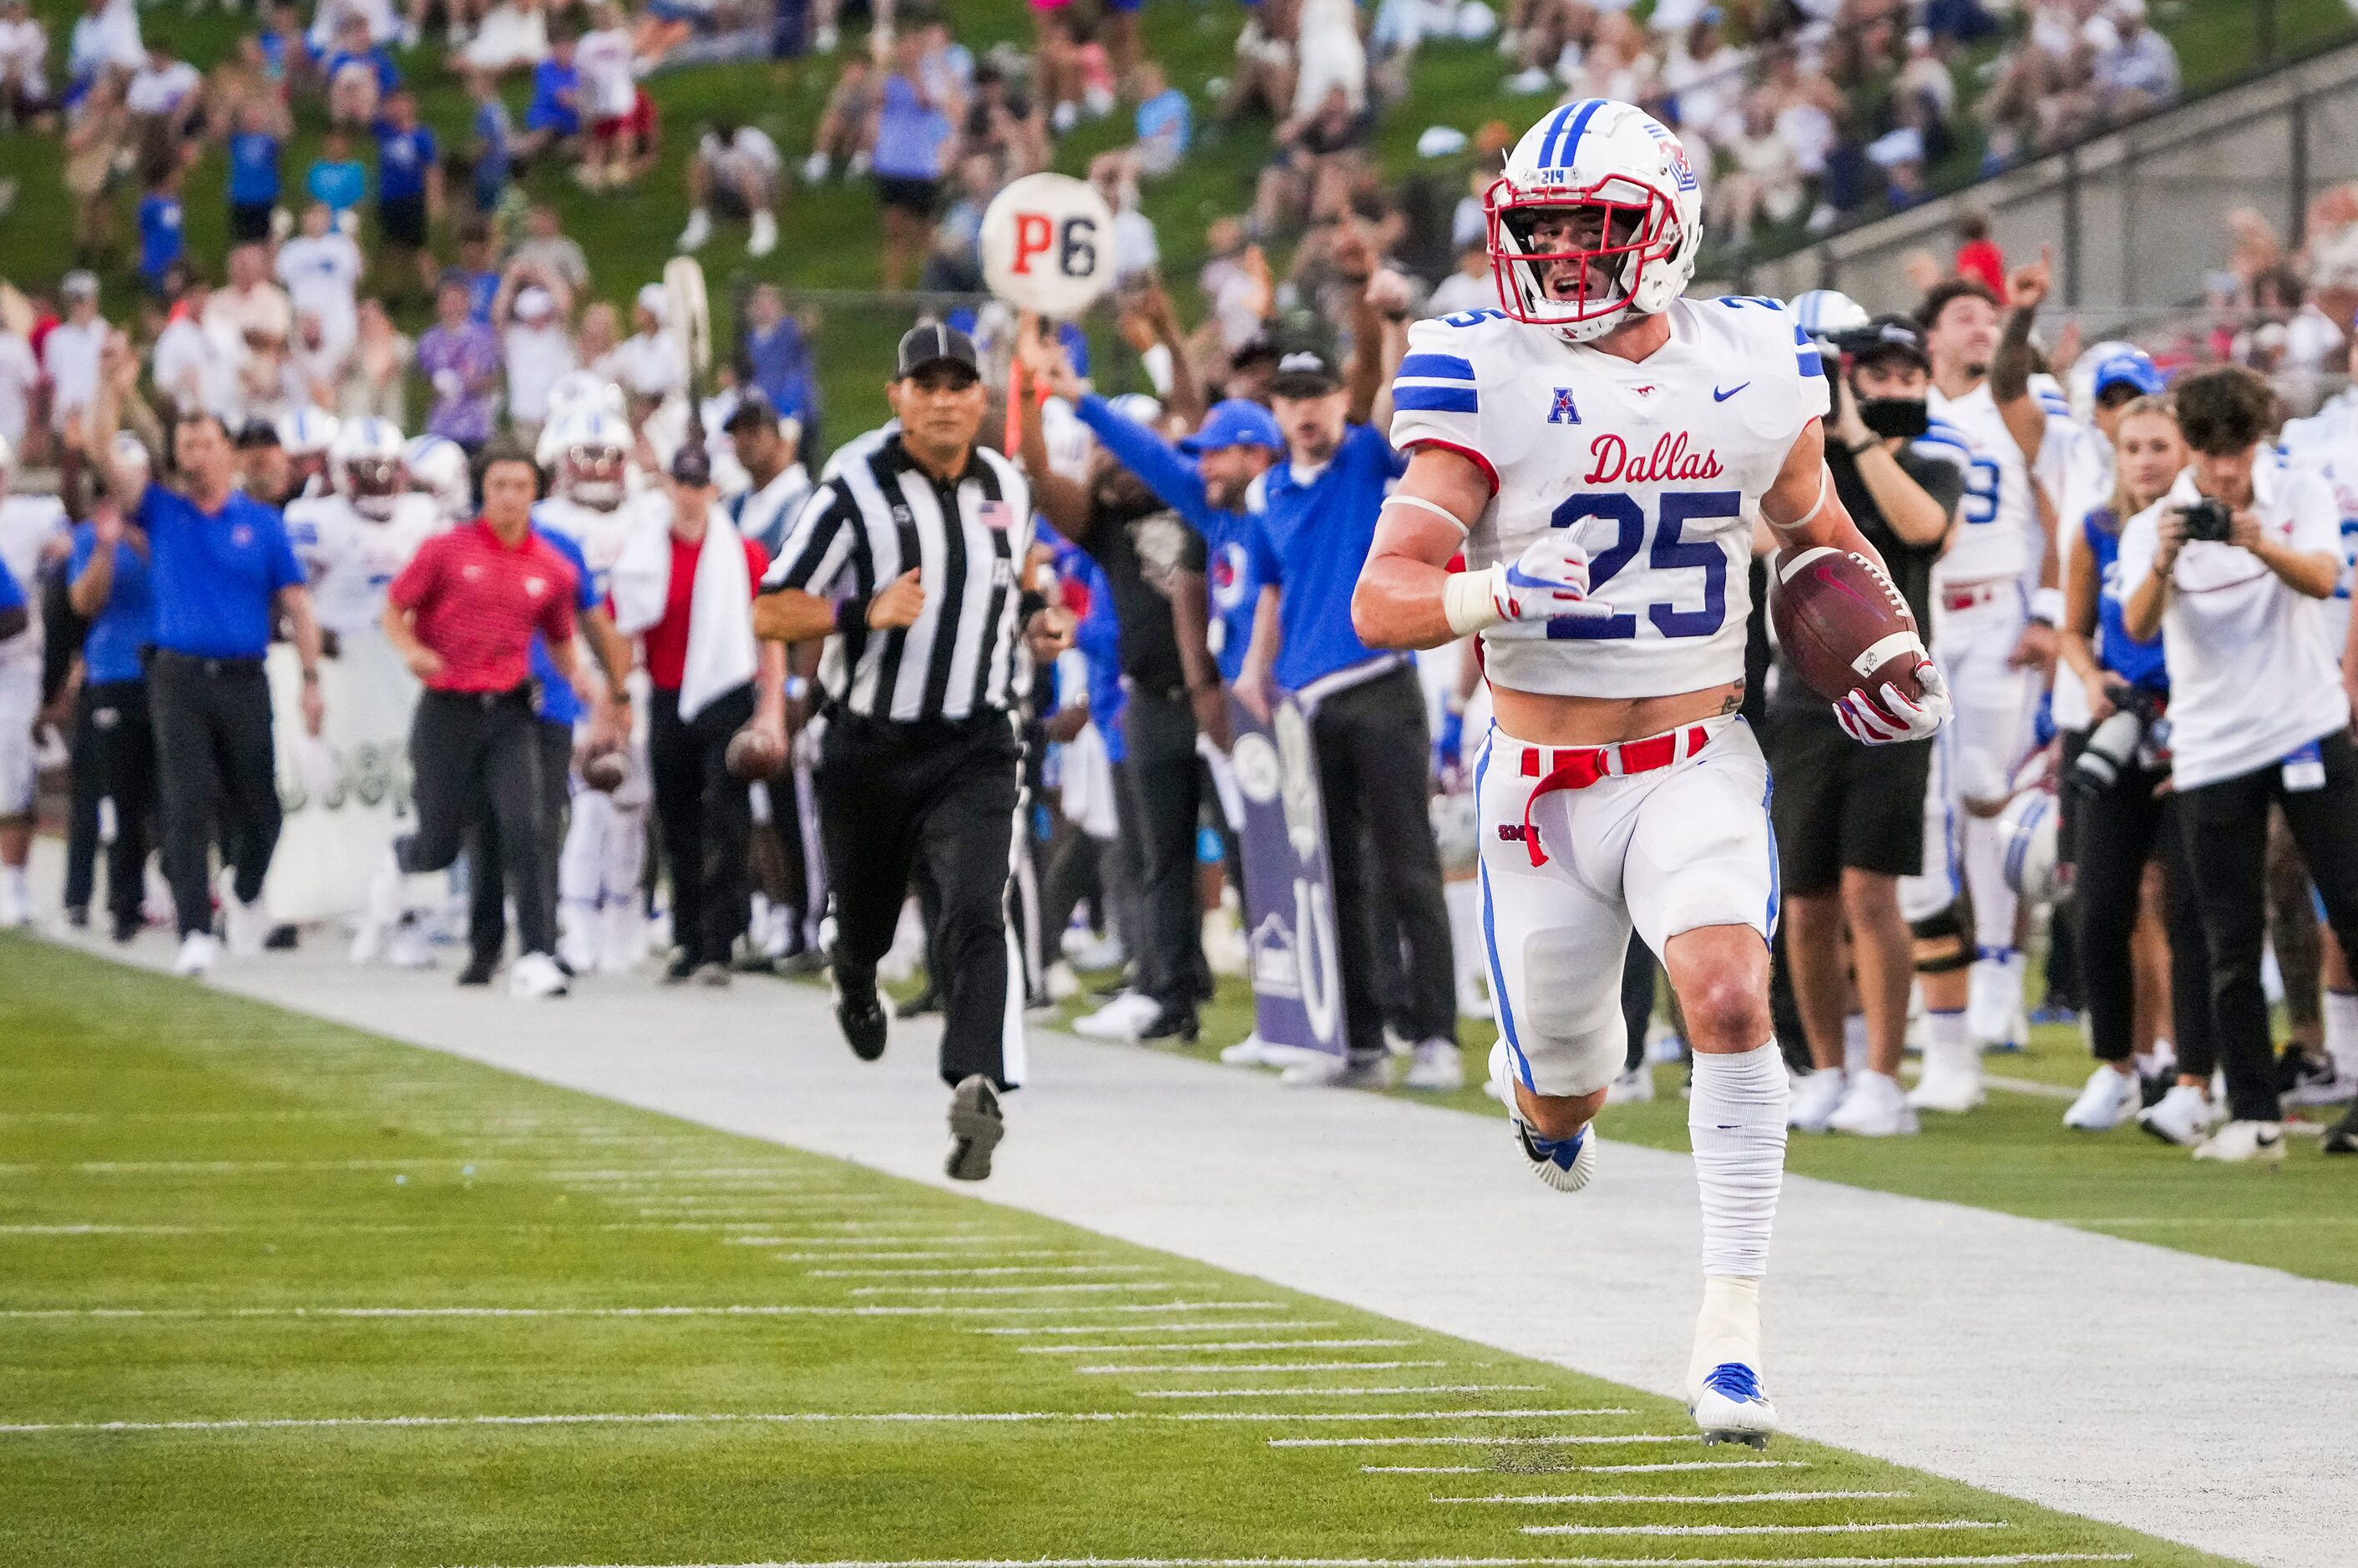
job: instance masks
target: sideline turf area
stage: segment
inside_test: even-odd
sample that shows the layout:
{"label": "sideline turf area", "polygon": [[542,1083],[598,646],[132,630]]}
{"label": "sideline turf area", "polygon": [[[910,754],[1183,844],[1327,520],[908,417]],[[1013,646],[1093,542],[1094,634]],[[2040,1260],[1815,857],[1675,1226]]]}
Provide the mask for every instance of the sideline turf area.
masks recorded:
{"label": "sideline turf area", "polygon": [[[1042,1559],[1475,1558],[1559,1562],[2054,1561],[2068,1553],[2170,1565],[2221,1560],[1804,1443],[1704,1451],[1671,1403],[969,1199],[609,1103],[13,937],[0,940],[0,1478],[12,1563],[488,1564]],[[1583,1501],[1434,1503],[1509,1496]]]}

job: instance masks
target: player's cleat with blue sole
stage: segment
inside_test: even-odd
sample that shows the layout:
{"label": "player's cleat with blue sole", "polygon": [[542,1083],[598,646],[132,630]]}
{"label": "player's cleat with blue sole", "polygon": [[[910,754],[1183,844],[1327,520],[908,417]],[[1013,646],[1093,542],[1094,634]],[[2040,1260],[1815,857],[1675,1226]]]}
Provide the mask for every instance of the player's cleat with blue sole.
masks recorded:
{"label": "player's cleat with blue sole", "polygon": [[1515,1081],[1504,1040],[1493,1044],[1489,1065],[1496,1096],[1508,1109],[1518,1144],[1537,1177],[1554,1189],[1568,1193],[1582,1189],[1593,1177],[1597,1163],[1593,1124],[1569,1139],[1552,1140],[1541,1137],[1525,1119],[1515,1098]]}
{"label": "player's cleat with blue sole", "polygon": [[1766,1396],[1753,1368],[1738,1361],[1727,1361],[1712,1368],[1693,1393],[1689,1407],[1707,1445],[1736,1442],[1762,1450],[1779,1429],[1778,1416]]}

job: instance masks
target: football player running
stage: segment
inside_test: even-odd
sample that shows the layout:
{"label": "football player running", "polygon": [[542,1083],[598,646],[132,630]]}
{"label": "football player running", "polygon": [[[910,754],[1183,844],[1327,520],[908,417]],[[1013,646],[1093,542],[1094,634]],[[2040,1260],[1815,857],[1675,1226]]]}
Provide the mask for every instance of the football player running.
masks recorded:
{"label": "football player running", "polygon": [[[1358,635],[1372,645],[1426,649],[1479,632],[1497,718],[1476,764],[1483,922],[1502,1036],[1490,1064],[1531,1170],[1564,1192],[1585,1185],[1597,1161],[1590,1125],[1624,1057],[1618,979],[1633,924],[1667,967],[1695,1050],[1690,1125],[1703,1210],[1704,1292],[1685,1390],[1705,1438],[1763,1444],[1779,1422],[1763,1388],[1758,1295],[1783,1168],[1788,1078],[1769,1020],[1768,977],[1777,893],[1763,754],[1739,719],[1753,515],[1767,519],[1788,555],[1823,545],[1876,558],[1835,497],[1823,456],[1828,390],[1818,352],[1779,303],[1752,299],[1683,301],[1701,237],[1697,184],[1676,136],[1636,106],[1593,99],[1561,107],[1525,135],[1485,199],[1500,308],[1415,323],[1394,390],[1393,445],[1413,456],[1383,515],[1353,604]],[[1836,705],[1845,730],[1868,743],[1925,737],[1950,713],[1941,676],[1919,653],[1920,701],[1890,687]]]}
{"label": "football player running", "polygon": [[[629,971],[646,955],[647,937],[639,886],[646,848],[646,813],[653,795],[644,727],[633,732],[627,750],[628,772],[621,786],[609,793],[589,788],[577,776],[570,818],[557,864],[560,957],[576,973]],[[633,503],[630,455],[634,440],[627,422],[596,396],[587,396],[551,426],[542,439],[554,460],[553,492],[533,508],[534,527],[566,537],[579,547],[602,603],[611,572],[636,523],[649,515]],[[644,712],[644,701],[633,702],[633,714]]]}
{"label": "football player running", "polygon": [[449,525],[439,507],[428,497],[411,490],[402,434],[390,421],[371,416],[341,424],[327,449],[326,490],[289,503],[284,511],[291,545],[305,568],[320,627],[341,642],[377,625],[389,583],[427,539]]}

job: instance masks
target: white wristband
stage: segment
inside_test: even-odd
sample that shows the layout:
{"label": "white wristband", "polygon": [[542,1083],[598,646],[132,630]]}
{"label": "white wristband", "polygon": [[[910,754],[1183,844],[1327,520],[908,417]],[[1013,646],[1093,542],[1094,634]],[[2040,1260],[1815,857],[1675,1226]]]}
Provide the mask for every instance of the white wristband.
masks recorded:
{"label": "white wristband", "polygon": [[2064,600],[2061,589],[2054,587],[2041,587],[2032,590],[2029,596],[2028,611],[2030,619],[2051,627],[2059,626],[2063,617]]}
{"label": "white wristband", "polygon": [[1445,580],[1444,594],[1444,611],[1454,634],[1462,637],[1475,633],[1507,619],[1498,607],[1493,588],[1499,568],[1496,566],[1479,570],[1451,574]]}

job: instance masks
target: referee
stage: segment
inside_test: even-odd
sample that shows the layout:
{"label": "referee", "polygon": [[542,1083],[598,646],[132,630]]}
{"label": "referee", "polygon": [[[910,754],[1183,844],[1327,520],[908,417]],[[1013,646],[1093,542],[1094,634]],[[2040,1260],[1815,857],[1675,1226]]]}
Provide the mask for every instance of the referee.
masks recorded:
{"label": "referee", "polygon": [[[1033,534],[1029,487],[1012,461],[976,444],[987,401],[973,342],[955,329],[922,324],[902,338],[888,396],[900,430],[853,443],[838,470],[805,503],[763,581],[753,621],[761,638],[790,643],[827,639],[819,672],[826,723],[817,784],[834,930],[832,958],[838,1020],[856,1054],[875,1060],[886,1045],[886,1018],[875,989],[875,965],[889,946],[913,871],[918,864],[941,901],[933,946],[945,1015],[940,1072],[952,1087],[950,1177],[982,1180],[1003,1130],[999,1096],[1022,1077],[1022,991],[1006,902],[1021,805],[1015,704],[1028,687],[1032,665],[1022,634],[1040,610],[1022,591],[1021,571]],[[783,712],[774,696],[758,720],[783,744]]]}

